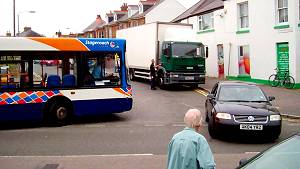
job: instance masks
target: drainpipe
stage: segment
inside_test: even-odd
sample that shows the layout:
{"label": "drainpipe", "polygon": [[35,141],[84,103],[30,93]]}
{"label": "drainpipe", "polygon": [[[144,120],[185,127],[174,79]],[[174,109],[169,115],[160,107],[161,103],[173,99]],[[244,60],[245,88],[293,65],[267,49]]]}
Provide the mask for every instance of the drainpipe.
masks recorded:
{"label": "drainpipe", "polygon": [[230,65],[231,51],[232,43],[229,43],[229,49],[228,62],[228,71],[227,76],[231,75],[230,74]]}

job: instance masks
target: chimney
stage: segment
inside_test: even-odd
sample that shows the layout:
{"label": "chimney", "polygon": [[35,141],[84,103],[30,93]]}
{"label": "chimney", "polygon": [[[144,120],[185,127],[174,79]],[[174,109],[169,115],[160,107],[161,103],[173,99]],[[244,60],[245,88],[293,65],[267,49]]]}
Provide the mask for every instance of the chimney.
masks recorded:
{"label": "chimney", "polygon": [[60,30],[57,32],[56,33],[57,37],[61,37],[62,34]]}
{"label": "chimney", "polygon": [[128,10],[128,6],[127,3],[123,3],[123,5],[121,7],[121,11],[127,11]]}
{"label": "chimney", "polygon": [[10,32],[6,32],[6,35],[7,37],[11,37],[11,33]]}
{"label": "chimney", "polygon": [[101,16],[99,15],[98,14],[96,19],[98,20],[102,20]]}

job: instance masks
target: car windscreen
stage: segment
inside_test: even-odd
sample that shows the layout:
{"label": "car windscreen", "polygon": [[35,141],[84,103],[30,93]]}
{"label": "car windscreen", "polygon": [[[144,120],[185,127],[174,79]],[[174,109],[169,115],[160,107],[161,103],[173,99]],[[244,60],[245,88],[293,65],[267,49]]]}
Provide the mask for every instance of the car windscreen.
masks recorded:
{"label": "car windscreen", "polygon": [[248,162],[245,166],[241,167],[241,169],[299,169],[300,163],[300,135],[296,135],[277,145],[260,154],[255,158]]}
{"label": "car windscreen", "polygon": [[180,43],[174,43],[172,46],[172,53],[174,57],[197,57],[204,56],[204,49],[203,45],[187,43],[188,44]]}
{"label": "car windscreen", "polygon": [[219,91],[218,98],[219,101],[230,101],[235,102],[233,101],[260,102],[266,102],[267,100],[266,96],[264,94],[260,88],[256,86],[248,85],[222,85]]}

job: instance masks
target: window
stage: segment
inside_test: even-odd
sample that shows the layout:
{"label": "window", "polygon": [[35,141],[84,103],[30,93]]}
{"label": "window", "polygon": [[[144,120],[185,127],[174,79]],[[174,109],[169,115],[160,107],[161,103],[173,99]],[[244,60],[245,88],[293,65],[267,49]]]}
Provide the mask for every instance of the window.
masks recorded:
{"label": "window", "polygon": [[239,74],[242,75],[250,75],[250,62],[249,49],[249,45],[245,45],[243,46],[239,46],[239,60],[238,64],[239,68]]}
{"label": "window", "polygon": [[57,56],[55,57],[54,55],[50,55],[45,58],[42,58],[42,60],[33,60],[33,87],[37,88],[41,88],[47,87],[45,88],[68,87],[76,87],[77,71],[76,59],[75,56],[65,56],[61,61]]}
{"label": "window", "polygon": [[114,21],[117,21],[118,19],[116,12],[114,15]]}
{"label": "window", "polygon": [[284,23],[288,22],[288,0],[277,0],[277,15],[278,19],[277,22],[280,23]]}
{"label": "window", "polygon": [[85,67],[83,71],[84,71],[83,86],[94,86],[115,85],[119,85],[121,84],[120,79],[120,71],[119,73],[120,67],[120,59],[118,55],[108,54],[106,56],[102,56],[102,55],[98,56],[94,55],[88,57],[86,69]]}
{"label": "window", "polygon": [[207,13],[209,14],[200,15],[199,18],[199,30],[204,30],[213,29],[214,27],[214,22],[213,13]]}
{"label": "window", "polygon": [[143,5],[141,4],[139,4],[138,8],[139,6],[139,14],[143,13]]}
{"label": "window", "polygon": [[239,29],[243,28],[247,28],[249,27],[249,23],[248,8],[248,2],[245,2],[238,4],[239,18],[238,23],[239,21]]}
{"label": "window", "polygon": [[1,76],[0,87],[2,89],[22,88],[26,88],[29,87],[29,81],[28,66],[28,62],[26,59],[21,60],[21,56],[1,56],[0,66],[1,70],[0,78]]}
{"label": "window", "polygon": [[200,44],[191,44],[177,43],[173,43],[172,48],[172,55],[175,57],[200,57],[200,56],[204,57],[204,47],[199,45]]}

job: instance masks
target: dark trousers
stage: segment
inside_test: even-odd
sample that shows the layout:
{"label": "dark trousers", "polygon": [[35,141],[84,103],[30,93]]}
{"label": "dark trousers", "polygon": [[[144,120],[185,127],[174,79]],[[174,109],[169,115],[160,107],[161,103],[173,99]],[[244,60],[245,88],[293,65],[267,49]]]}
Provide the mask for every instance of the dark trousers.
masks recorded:
{"label": "dark trousers", "polygon": [[151,76],[150,82],[151,88],[152,89],[156,88],[155,87],[156,82],[155,79],[156,81],[156,76]]}

